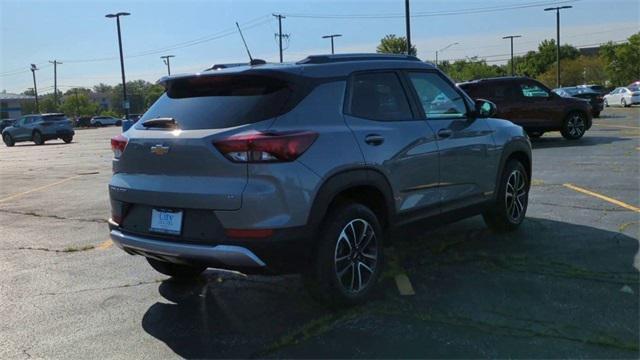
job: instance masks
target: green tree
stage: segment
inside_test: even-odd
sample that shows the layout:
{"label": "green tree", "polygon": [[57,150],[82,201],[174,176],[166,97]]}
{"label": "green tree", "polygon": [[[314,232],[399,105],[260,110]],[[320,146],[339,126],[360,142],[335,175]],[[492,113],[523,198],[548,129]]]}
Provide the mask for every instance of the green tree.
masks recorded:
{"label": "green tree", "polygon": [[[573,86],[583,84],[604,84],[607,80],[607,74],[605,68],[605,61],[601,57],[589,56],[580,56],[579,58],[567,60],[561,63],[561,78],[562,86]],[[556,87],[556,66],[551,66],[547,71],[536,78],[551,88]]]}
{"label": "green tree", "polygon": [[504,67],[496,65],[489,65],[483,60],[476,60],[476,58],[472,58],[467,60],[459,60],[452,63],[444,60],[438,67],[455,81],[459,82],[483,78],[507,75]]}
{"label": "green tree", "polygon": [[90,92],[88,89],[76,88],[77,89],[72,89],[66,92],[62,105],[60,106],[60,110],[69,116],[92,116],[98,114],[99,110],[99,105],[93,101],[92,102],[89,96]]}
{"label": "green tree", "polygon": [[615,86],[625,86],[632,82],[640,79],[640,32],[631,35],[626,43],[616,45],[611,42],[600,47],[600,55],[603,59],[605,63],[605,67],[610,81],[610,85]]}
{"label": "green tree", "polygon": [[165,90],[163,86],[162,85],[154,84],[149,87],[146,92],[145,97],[145,110],[149,108],[164,92]]}
{"label": "green tree", "polygon": [[[402,54],[406,54],[407,44],[405,37],[398,37],[394,34],[389,34],[380,40],[380,44],[377,46],[376,51],[378,53]],[[416,55],[417,51],[416,46],[412,45],[410,50],[410,55]]]}
{"label": "green tree", "polygon": [[[536,78],[543,73],[547,71],[550,67],[556,63],[556,41],[552,39],[550,40],[543,40],[538,47],[538,51],[530,51],[523,56],[514,57],[516,71],[518,74]],[[579,57],[580,53],[578,49],[570,45],[562,45],[560,48],[560,57],[561,61],[568,59],[575,59]],[[511,63],[510,60],[507,64],[507,68],[510,68]]]}

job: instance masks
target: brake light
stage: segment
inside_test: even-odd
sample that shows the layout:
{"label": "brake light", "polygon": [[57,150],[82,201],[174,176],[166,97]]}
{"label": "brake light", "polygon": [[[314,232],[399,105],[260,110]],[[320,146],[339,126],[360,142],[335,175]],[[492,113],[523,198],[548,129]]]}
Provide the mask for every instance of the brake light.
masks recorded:
{"label": "brake light", "polygon": [[114,154],[114,159],[119,159],[125,150],[126,147],[128,142],[128,138],[125,136],[121,134],[118,135],[111,138],[111,147]]}
{"label": "brake light", "polygon": [[238,134],[222,140],[215,141],[213,144],[225,157],[234,162],[252,163],[269,162],[289,162],[295,160],[305,152],[313,143],[319,134],[309,131],[293,131],[291,132],[257,132]]}

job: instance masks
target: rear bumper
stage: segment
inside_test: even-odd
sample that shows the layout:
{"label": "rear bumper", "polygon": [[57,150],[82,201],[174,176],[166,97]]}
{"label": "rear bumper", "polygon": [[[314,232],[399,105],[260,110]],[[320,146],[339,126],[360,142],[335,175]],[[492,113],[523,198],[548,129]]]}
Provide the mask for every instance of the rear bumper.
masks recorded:
{"label": "rear bumper", "polygon": [[247,239],[234,239],[221,235],[215,237],[219,240],[210,240],[197,242],[189,241],[179,237],[170,237],[162,235],[142,234],[127,231],[109,219],[110,236],[113,242],[126,252],[132,255],[139,255],[173,263],[205,265],[209,267],[241,271],[246,273],[271,274],[300,273],[309,262],[312,247],[309,242],[312,231],[306,227],[277,229],[272,237],[267,238]]}
{"label": "rear bumper", "polygon": [[70,136],[74,136],[75,132],[71,129],[47,129],[42,131],[42,134],[45,139],[53,139],[65,137]]}
{"label": "rear bumper", "polygon": [[208,264],[219,264],[234,268],[265,268],[267,264],[252,252],[244,247],[231,245],[220,245],[210,246],[204,245],[184,244],[172,242],[155,240],[128,234],[115,229],[110,231],[110,236],[113,242],[128,253],[159,258],[173,262],[196,262]]}

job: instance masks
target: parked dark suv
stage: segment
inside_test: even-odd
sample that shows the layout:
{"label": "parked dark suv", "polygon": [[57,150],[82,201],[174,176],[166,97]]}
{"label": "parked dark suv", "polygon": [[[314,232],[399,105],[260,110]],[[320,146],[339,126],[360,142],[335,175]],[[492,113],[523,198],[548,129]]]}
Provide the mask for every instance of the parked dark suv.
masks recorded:
{"label": "parked dark suv", "polygon": [[523,127],[532,138],[539,137],[546,131],[560,131],[564,138],[573,140],[581,138],[592,125],[592,108],[588,102],[580,99],[562,97],[554,93],[540,82],[526,77],[499,77],[472,81],[459,84],[457,85],[473,98],[488,99],[496,104],[498,110],[497,117],[509,120]]}
{"label": "parked dark suv", "polygon": [[427,219],[436,224],[482,213],[488,226],[499,231],[515,230],[525,218],[531,173],[531,145],[522,128],[504,120],[490,118],[496,107],[488,101],[473,101],[436,68],[411,56],[369,54],[312,56],[297,63],[241,66],[196,74],[165,77],[160,82],[168,89],[130,130],[112,139],[113,175],[109,185],[112,214],[109,222],[111,239],[129,254],[145,256],[156,271],[175,277],[195,277],[208,267],[234,269],[250,273],[302,273],[313,295],[328,302],[353,304],[365,300],[378,280],[384,262],[382,246],[390,241],[389,233],[410,222]]}

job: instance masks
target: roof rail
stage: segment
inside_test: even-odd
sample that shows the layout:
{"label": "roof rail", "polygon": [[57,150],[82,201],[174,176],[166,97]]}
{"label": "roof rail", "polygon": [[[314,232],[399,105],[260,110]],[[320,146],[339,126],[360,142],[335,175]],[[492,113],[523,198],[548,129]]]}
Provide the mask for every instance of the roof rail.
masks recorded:
{"label": "roof rail", "polygon": [[350,54],[328,55],[311,55],[304,59],[297,62],[297,64],[319,64],[334,63],[354,61],[387,61],[392,60],[399,61],[421,61],[416,57],[411,55],[393,54],[361,53],[363,54]]}

